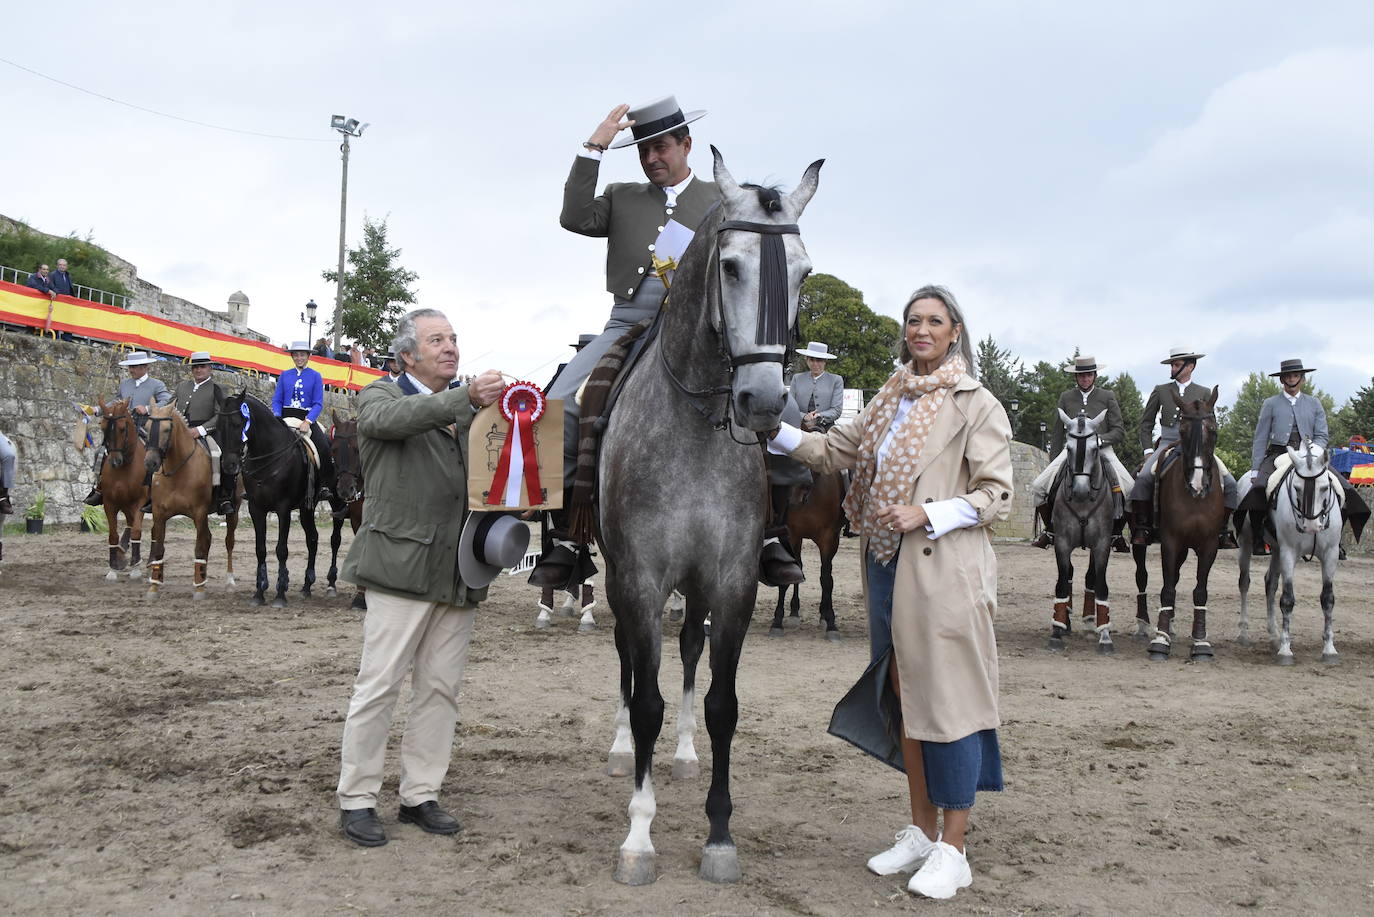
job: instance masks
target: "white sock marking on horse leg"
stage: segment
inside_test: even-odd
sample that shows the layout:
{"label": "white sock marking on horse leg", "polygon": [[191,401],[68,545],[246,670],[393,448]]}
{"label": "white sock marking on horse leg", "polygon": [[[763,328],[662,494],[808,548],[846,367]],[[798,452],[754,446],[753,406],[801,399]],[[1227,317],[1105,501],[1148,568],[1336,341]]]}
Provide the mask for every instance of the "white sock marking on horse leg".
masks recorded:
{"label": "white sock marking on horse leg", "polygon": [[651,855],[655,852],[651,841],[650,832],[651,823],[656,813],[656,802],[653,789],[651,774],[646,774],[642,787],[635,791],[629,805],[630,827],[629,832],[621,848],[622,852],[637,853]]}
{"label": "white sock marking on horse leg", "polygon": [[618,707],[615,719],[616,732],[610,752],[612,755],[623,754],[633,755],[632,735],[630,728],[630,718],[627,706],[621,701]]}
{"label": "white sock marking on horse leg", "polygon": [[694,735],[696,727],[696,716],[694,706],[694,688],[684,690],[682,698],[682,704],[679,711],[677,731],[678,735],[678,743],[674,758],[675,762],[697,762],[698,758],[694,746]]}

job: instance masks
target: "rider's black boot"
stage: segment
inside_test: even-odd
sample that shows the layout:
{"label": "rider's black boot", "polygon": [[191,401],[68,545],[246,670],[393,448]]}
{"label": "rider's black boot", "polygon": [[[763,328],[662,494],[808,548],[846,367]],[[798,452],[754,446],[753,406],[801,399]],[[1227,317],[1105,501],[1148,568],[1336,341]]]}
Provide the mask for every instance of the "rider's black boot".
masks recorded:
{"label": "rider's black boot", "polygon": [[759,580],[766,585],[778,587],[800,584],[804,579],[801,565],[790,551],[790,537],[785,526],[780,526],[764,531],[765,542],[761,550],[759,560]]}
{"label": "rider's black boot", "polygon": [[543,553],[533,569],[527,581],[531,585],[561,589],[569,589],[596,573],[597,569],[590,559],[589,546],[576,544],[570,540],[567,510],[550,511]]}
{"label": "rider's black boot", "polygon": [[0,515],[11,515],[14,513],[12,504],[10,500],[8,488],[0,487]]}
{"label": "rider's black boot", "polygon": [[1252,554],[1256,556],[1266,556],[1271,552],[1266,542],[1265,521],[1265,513],[1258,511],[1251,511],[1250,516],[1252,535]]}
{"label": "rider's black boot", "polygon": [[1133,527],[1131,542],[1132,546],[1146,546],[1150,543],[1152,507],[1150,501],[1138,500],[1132,501]]}
{"label": "rider's black boot", "polygon": [[1053,543],[1054,537],[1051,506],[1047,503],[1042,503],[1037,506],[1035,510],[1041,521],[1041,532],[1031,543],[1032,547],[1044,549],[1050,547]]}
{"label": "rider's black boot", "polygon": [[99,506],[103,504],[103,496],[97,487],[93,487],[90,493],[84,498],[84,504],[92,506]]}

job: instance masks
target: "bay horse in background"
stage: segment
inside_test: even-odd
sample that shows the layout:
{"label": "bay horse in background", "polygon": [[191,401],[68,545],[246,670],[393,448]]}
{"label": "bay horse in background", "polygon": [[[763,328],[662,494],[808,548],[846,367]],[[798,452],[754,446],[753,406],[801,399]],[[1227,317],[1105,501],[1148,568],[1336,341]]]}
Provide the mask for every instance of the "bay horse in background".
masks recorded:
{"label": "bay horse in background", "polygon": [[[1334,588],[1343,522],[1339,483],[1332,480],[1327,453],[1306,440],[1301,450],[1287,449],[1291,467],[1284,473],[1269,504],[1267,538],[1274,546],[1264,580],[1268,633],[1279,665],[1293,665],[1291,618],[1295,603],[1293,580],[1295,564],[1301,554],[1320,559],[1322,578],[1320,600],[1324,618],[1322,662],[1336,665],[1338,657],[1333,638]],[[1253,540],[1248,512],[1244,514],[1240,537],[1240,624],[1238,642],[1248,646],[1248,598]],[[1281,628],[1276,620],[1276,597],[1282,612]],[[1251,487],[1266,487],[1267,481],[1254,480]]]}
{"label": "bay horse in background", "polygon": [[1060,651],[1065,648],[1064,637],[1071,632],[1071,613],[1073,569],[1072,552],[1079,547],[1088,550],[1087,590],[1083,611],[1085,620],[1098,634],[1097,652],[1106,655],[1115,651],[1110,632],[1110,610],[1107,570],[1118,513],[1113,489],[1114,475],[1100,455],[1097,430],[1107,414],[1105,410],[1090,419],[1081,411],[1073,418],[1059,408],[1059,417],[1065,428],[1067,456],[1059,472],[1051,514],[1055,534],[1054,541],[1057,575],[1049,650]]}
{"label": "bay horse in background", "polygon": [[737,184],[714,147],[714,174],[722,201],[705,216],[675,271],[669,301],[659,312],[657,332],[626,380],[602,440],[599,463],[599,542],[605,565],[605,593],[616,620],[615,642],[620,660],[620,709],[617,714],[617,741],[628,731],[634,742],[634,789],[629,806],[629,832],[621,847],[614,879],[633,886],[654,881],[657,874],[650,829],[657,809],[652,777],[654,746],[662,727],[665,704],[659,688],[663,609],[673,588],[686,597],[686,612],[679,638],[684,680],[673,775],[690,776],[696,772],[694,688],[696,667],[706,641],[705,619],[710,613],[711,679],[704,707],[712,750],[712,776],[705,807],[709,825],[698,876],[718,883],[740,879],[738,852],[731,835],[730,755],[738,718],[737,669],[756,600],[767,488],[762,444],[781,416],[786,396],[782,370],[794,339],[800,285],[811,267],[795,223],[816,190],[821,161],[811,165],[792,193]]}
{"label": "bay horse in background", "polygon": [[[811,485],[793,485],[792,496],[802,495],[802,502],[793,504],[788,508],[787,525],[793,556],[802,561],[802,540],[809,539],[816,545],[821,561],[820,581],[821,593],[819,612],[821,621],[825,624],[825,639],[832,642],[840,640],[833,607],[833,560],[839,546],[844,518],[842,508],[844,485],[842,471],[825,474],[815,473]],[[781,636],[785,633],[783,611],[788,587],[780,586],[772,625],[769,631],[769,636]],[[800,620],[799,584],[791,586],[790,617]]]}
{"label": "bay horse in background", "polygon": [[[335,487],[328,445],[317,425],[312,425],[312,442],[320,460],[318,469],[302,436],[273,414],[269,406],[245,391],[226,399],[219,415],[223,473],[241,473],[254,528],[257,565],[252,605],[263,606],[269,585],[266,541],[268,512],[277,515],[278,531],[275,553],[278,564],[275,596],[271,607],[281,608],[287,605],[286,592],[290,584],[287,563],[292,511],[297,512],[306,540],[308,557],[301,594],[309,598],[316,577],[315,566],[318,548],[318,534],[314,513],[318,486]],[[330,498],[335,510],[343,508],[336,494]]]}
{"label": "bay horse in background", "polygon": [[1184,560],[1191,548],[1197,560],[1196,583],[1193,592],[1193,608],[1191,660],[1210,661],[1214,655],[1207,633],[1206,622],[1208,577],[1218,549],[1217,533],[1226,519],[1222,475],[1214,456],[1217,427],[1215,408],[1220,389],[1215,386],[1206,401],[1183,402],[1176,391],[1170,391],[1179,412],[1179,441],[1170,447],[1174,453],[1172,460],[1166,455],[1159,460],[1156,489],[1163,582],[1156,631],[1148,647],[1151,660],[1168,660],[1172,644],[1176,589]]}
{"label": "bay horse in background", "polygon": [[[108,525],[109,569],[105,576],[106,582],[117,582],[119,572],[127,571],[130,581],[139,575],[144,514],[142,509],[149,499],[149,489],[147,485],[146,450],[131,411],[131,399],[110,401],[102,406],[100,422],[106,456],[97,485],[104,498],[103,505]],[[122,514],[126,522],[122,532],[118,520]]]}
{"label": "bay horse in background", "polygon": [[[333,490],[339,502],[346,506],[346,514],[334,514],[330,543],[331,561],[327,576],[327,597],[337,596],[338,555],[344,521],[348,521],[355,536],[362,522],[365,489],[360,456],[356,418],[341,418],[337,411],[331,410],[332,424],[330,441],[336,484]],[[357,586],[350,608],[364,610],[367,606],[364,586]]]}
{"label": "bay horse in background", "polygon": [[[156,597],[164,581],[165,559],[165,530],[168,519],[183,514],[195,524],[197,534],[194,557],[193,600],[206,598],[208,556],[211,539],[209,520],[214,507],[211,458],[208,449],[193,435],[182,416],[172,404],[149,406],[145,469],[154,472],[150,488],[153,522],[148,560],[149,573],[147,597]],[[234,586],[233,554],[238,509],[226,518],[225,546],[227,558],[226,585]],[[106,494],[107,516],[111,500]]]}

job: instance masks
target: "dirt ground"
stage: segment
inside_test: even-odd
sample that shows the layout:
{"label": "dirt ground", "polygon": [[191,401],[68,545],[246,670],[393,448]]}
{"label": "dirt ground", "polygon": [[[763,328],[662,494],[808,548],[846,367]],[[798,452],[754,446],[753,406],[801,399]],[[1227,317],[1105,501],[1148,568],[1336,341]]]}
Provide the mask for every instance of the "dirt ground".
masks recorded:
{"label": "dirt ground", "polygon": [[[802,622],[777,639],[766,635],[774,596],[762,595],[740,668],[741,723],[734,745],[734,830],[745,878],[731,887],[697,879],[706,779],[670,780],[680,669],[671,640],[662,673],[669,710],[656,761],[658,882],[642,889],[618,886],[611,878],[633,782],[603,775],[615,705],[616,665],[609,610],[599,607],[600,630],[584,637],[569,618],[535,629],[535,593],[518,577],[502,577],[481,612],[461,700],[462,724],[442,799],[465,826],[455,838],[434,837],[396,822],[394,745],[381,809],[392,843],[367,851],[340,838],[333,795],[342,722],[360,650],[360,612],[349,610],[350,587],[335,598],[292,599],[288,609],[250,608],[246,587],[225,588],[221,529],[215,532],[210,600],[190,602],[191,532],[179,528],[170,541],[169,587],[153,602],[139,583],[106,584],[102,535],[6,536],[0,591],[0,910],[18,914],[375,914],[426,909],[455,914],[844,915],[867,911],[1014,914],[1374,913],[1374,623],[1368,611],[1374,560],[1344,563],[1336,586],[1338,666],[1321,665],[1316,570],[1301,570],[1293,668],[1275,667],[1266,642],[1236,646],[1235,552],[1224,554],[1213,577],[1211,631],[1218,657],[1211,665],[1148,662],[1143,646],[1120,634],[1116,656],[1102,659],[1081,631],[1063,656],[1046,652],[1053,557],[1020,544],[1000,545],[1002,708],[1006,793],[980,795],[968,844],[975,884],[947,903],[910,898],[901,879],[872,877],[862,865],[907,822],[903,778],[824,733],[833,705],[866,665],[867,640],[858,587],[856,541],[846,541],[837,560],[837,610],[844,640],[826,643],[817,622],[814,553]],[[1116,558],[1109,573],[1119,620],[1128,628],[1133,591],[1130,567]],[[237,550],[240,584],[251,569],[251,539]],[[697,742],[706,773],[710,754],[704,727]]]}

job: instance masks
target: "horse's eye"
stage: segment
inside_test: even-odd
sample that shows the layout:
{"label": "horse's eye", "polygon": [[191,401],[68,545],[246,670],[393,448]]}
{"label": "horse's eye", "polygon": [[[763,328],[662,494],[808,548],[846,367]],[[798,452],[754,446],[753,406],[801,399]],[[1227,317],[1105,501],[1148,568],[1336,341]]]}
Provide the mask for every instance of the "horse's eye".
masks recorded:
{"label": "horse's eye", "polygon": [[721,262],[721,271],[727,276],[733,279],[737,279],[739,275],[737,264],[732,260],[725,260]]}

